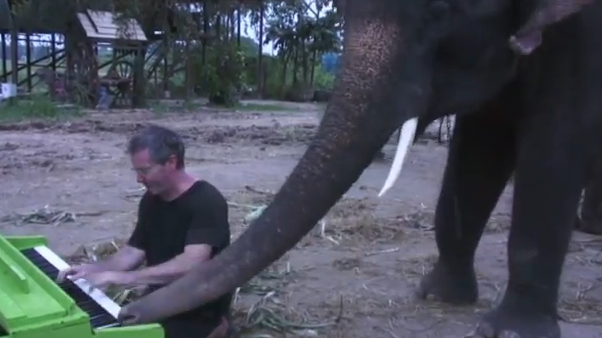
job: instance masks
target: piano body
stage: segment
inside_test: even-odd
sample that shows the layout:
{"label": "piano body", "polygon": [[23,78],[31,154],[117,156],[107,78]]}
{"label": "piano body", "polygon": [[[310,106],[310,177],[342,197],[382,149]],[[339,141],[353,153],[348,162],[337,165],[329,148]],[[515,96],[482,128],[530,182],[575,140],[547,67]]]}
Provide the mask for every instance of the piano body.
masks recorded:
{"label": "piano body", "polygon": [[68,267],[67,263],[46,246],[46,238],[39,236],[20,236],[4,237],[0,235],[0,338],[93,338],[164,338],[164,332],[159,324],[134,325],[121,327],[116,318],[121,307],[100,290],[94,289],[90,294],[87,282],[83,280],[73,281],[68,279],[58,285],[55,280],[58,271]]}

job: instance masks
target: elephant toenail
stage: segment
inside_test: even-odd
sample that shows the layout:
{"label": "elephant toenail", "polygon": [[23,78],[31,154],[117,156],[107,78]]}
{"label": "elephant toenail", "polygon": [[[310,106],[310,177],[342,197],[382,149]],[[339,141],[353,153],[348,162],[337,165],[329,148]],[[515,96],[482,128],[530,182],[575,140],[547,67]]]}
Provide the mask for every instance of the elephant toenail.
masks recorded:
{"label": "elephant toenail", "polygon": [[507,330],[503,331],[499,334],[499,338],[521,338],[521,336],[517,333],[513,331]]}
{"label": "elephant toenail", "polygon": [[486,323],[481,323],[477,328],[476,333],[477,331],[478,336],[485,338],[495,338],[495,331],[493,327],[490,324]]}
{"label": "elephant toenail", "polygon": [[433,294],[427,294],[426,299],[428,301],[437,301],[439,300],[437,296]]}
{"label": "elephant toenail", "polygon": [[476,329],[474,330],[470,333],[462,337],[463,338],[480,338],[477,336]]}

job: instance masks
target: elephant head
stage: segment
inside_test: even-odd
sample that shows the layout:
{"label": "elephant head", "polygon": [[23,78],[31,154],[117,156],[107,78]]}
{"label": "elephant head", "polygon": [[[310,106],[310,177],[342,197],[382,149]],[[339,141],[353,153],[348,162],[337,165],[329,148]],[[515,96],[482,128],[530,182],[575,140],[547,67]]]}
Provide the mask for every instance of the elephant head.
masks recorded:
{"label": "elephant head", "polygon": [[147,322],[188,310],[217,298],[246,282],[293,247],[328,211],[357,180],[396,129],[403,125],[403,133],[392,170],[380,195],[395,182],[419,119],[432,120],[450,112],[463,113],[497,94],[503,85],[513,78],[518,56],[509,47],[509,39],[515,33],[518,41],[574,12],[586,2],[578,0],[520,0],[412,0],[400,1],[378,0],[341,0],[339,4],[344,10],[344,50],[330,101],[314,139],[269,206],[233,244],[209,262],[199,266],[177,281],[125,307],[121,316],[133,316],[134,323]]}

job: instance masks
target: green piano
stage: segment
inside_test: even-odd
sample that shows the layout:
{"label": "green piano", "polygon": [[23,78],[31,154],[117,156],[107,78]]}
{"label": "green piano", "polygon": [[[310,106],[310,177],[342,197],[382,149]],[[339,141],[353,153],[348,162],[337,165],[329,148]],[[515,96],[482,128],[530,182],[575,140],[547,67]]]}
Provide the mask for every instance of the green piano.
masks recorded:
{"label": "green piano", "polygon": [[159,324],[138,325],[121,327],[116,318],[121,307],[99,289],[94,289],[90,292],[89,284],[83,280],[67,280],[59,284],[54,281],[58,272],[69,265],[49,248],[44,237],[37,236],[17,237],[4,237],[0,235],[0,338],[87,338],[91,337],[106,338],[164,338],[164,332]]}

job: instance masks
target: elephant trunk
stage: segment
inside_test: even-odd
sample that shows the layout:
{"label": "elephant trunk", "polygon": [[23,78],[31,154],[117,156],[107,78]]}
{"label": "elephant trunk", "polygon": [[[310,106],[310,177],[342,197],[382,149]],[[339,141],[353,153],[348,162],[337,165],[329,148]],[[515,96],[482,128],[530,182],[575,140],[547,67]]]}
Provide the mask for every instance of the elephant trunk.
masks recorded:
{"label": "elephant trunk", "polygon": [[[272,202],[244,234],[215,260],[216,267],[221,264],[220,275],[226,270],[228,276],[218,283],[222,292],[242,284],[289,250],[305,236],[341,197],[358,179],[364,170],[371,164],[375,154],[381,149],[396,129],[407,120],[416,118],[425,107],[427,97],[430,74],[417,58],[412,60],[407,50],[402,50],[403,42],[402,32],[397,25],[384,26],[369,22],[351,22],[347,19],[345,31],[345,50],[331,99],[314,139]],[[355,17],[348,13],[347,18]],[[407,144],[413,140],[413,134]]]}
{"label": "elephant trunk", "polygon": [[300,241],[357,180],[396,129],[406,121],[416,118],[425,109],[430,91],[430,59],[419,46],[412,46],[399,23],[407,24],[409,20],[399,20],[401,3],[382,0],[349,2],[345,9],[345,28],[344,51],[332,95],[316,135],[303,156],[271,203],[264,211],[236,241],[212,260],[199,266],[177,281],[140,300],[140,307],[158,306],[161,316],[173,315],[211,301],[243,284],[284,254]]}

